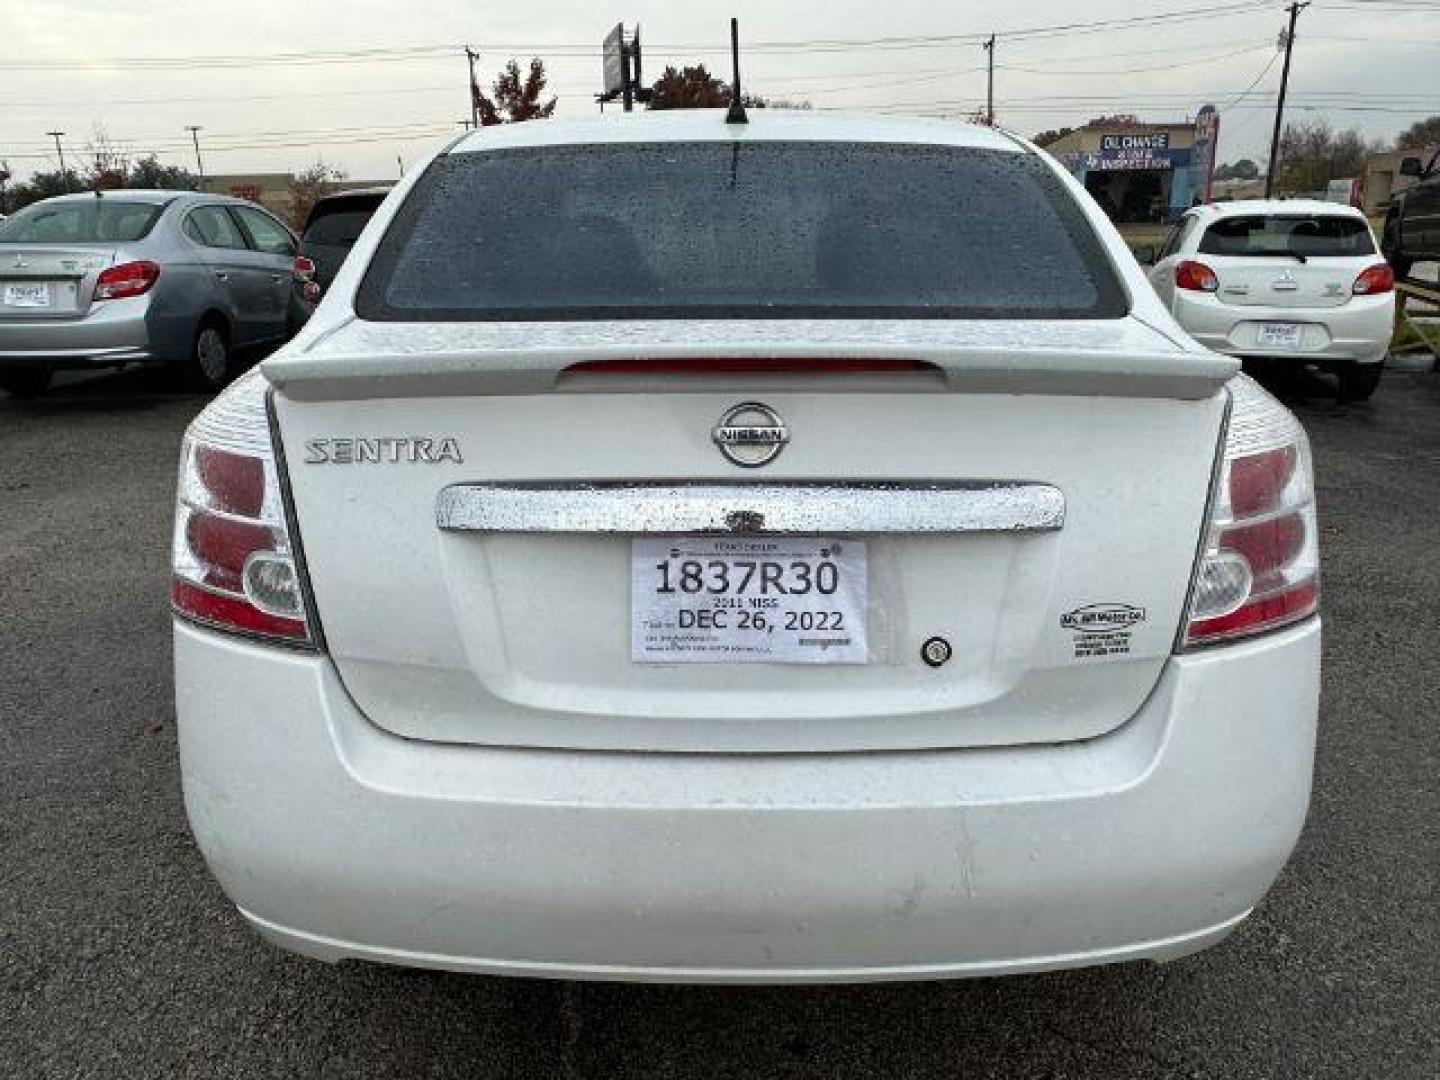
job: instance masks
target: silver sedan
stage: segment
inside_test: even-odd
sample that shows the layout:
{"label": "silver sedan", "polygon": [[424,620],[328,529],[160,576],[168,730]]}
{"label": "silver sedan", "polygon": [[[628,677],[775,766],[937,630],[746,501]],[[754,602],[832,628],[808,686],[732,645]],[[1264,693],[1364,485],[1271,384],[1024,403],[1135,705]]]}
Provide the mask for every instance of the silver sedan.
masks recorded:
{"label": "silver sedan", "polygon": [[204,387],[220,388],[236,373],[236,351],[286,339],[287,311],[296,241],[287,227],[255,203],[220,195],[137,190],[60,196],[31,205],[0,224],[0,387],[20,397],[43,393],[56,370],[167,362]]}

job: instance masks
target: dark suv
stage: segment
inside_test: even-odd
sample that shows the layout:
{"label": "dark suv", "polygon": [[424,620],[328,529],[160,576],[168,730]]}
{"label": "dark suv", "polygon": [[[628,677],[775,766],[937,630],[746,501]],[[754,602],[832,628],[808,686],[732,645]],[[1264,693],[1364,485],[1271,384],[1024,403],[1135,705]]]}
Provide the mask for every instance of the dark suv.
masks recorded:
{"label": "dark suv", "polygon": [[1382,239],[1382,250],[1398,277],[1408,277],[1417,261],[1440,261],[1440,150],[1431,155],[1428,165],[1423,165],[1420,157],[1407,157],[1401,162],[1400,175],[1418,177],[1417,183],[1395,197],[1388,212]]}
{"label": "dark suv", "polygon": [[297,329],[308,320],[320,298],[334,279],[346,257],[371,217],[390,191],[390,187],[374,187],[346,191],[322,197],[315,203],[306,219],[295,263],[290,309],[292,328]]}

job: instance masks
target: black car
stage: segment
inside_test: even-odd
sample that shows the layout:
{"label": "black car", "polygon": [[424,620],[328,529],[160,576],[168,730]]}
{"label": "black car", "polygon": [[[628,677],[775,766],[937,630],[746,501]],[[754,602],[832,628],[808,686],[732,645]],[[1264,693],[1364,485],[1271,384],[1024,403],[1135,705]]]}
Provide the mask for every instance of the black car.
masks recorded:
{"label": "black car", "polygon": [[372,215],[389,193],[390,187],[374,187],[346,191],[322,197],[315,203],[306,219],[295,264],[290,308],[293,326],[297,329],[307,321],[325,290],[334,279],[349,252]]}
{"label": "black car", "polygon": [[1440,261],[1440,150],[1431,155],[1428,165],[1423,165],[1420,157],[1408,157],[1402,160],[1399,174],[1418,178],[1417,183],[1395,197],[1388,212],[1382,239],[1382,250],[1398,277],[1409,277],[1414,263],[1424,261]]}

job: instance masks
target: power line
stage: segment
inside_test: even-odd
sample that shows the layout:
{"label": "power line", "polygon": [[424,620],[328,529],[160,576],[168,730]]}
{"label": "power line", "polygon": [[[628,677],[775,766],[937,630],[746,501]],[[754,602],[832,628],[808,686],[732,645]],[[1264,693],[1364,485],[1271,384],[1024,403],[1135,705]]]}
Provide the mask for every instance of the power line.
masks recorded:
{"label": "power line", "polygon": [[[861,48],[875,50],[933,48],[965,43],[978,44],[995,35],[1017,40],[1122,30],[1214,18],[1226,15],[1255,13],[1269,6],[1267,0],[1243,0],[1232,3],[1083,22],[1035,25],[996,31],[994,35],[976,33],[867,38],[824,38],[750,43],[745,48],[749,54],[846,51]],[[361,49],[259,54],[224,54],[204,56],[141,56],[75,59],[23,57],[0,58],[0,69],[57,71],[130,69],[145,70],[177,70],[204,68],[340,64],[442,59],[463,46],[451,44],[378,46]],[[490,46],[498,52],[562,55],[573,50],[584,56],[595,56],[600,51],[592,45],[518,46],[497,44]],[[724,48],[708,43],[660,43],[651,47],[667,51],[724,54]]]}
{"label": "power line", "polygon": [[1251,45],[1246,48],[1191,61],[1175,62],[1149,67],[1127,67],[1123,69],[1114,69],[1081,71],[1050,68],[1034,68],[1008,64],[996,65],[1002,70],[1050,76],[1099,76],[1120,77],[1140,73],[1200,66],[1250,54],[1268,46],[1260,45]]}

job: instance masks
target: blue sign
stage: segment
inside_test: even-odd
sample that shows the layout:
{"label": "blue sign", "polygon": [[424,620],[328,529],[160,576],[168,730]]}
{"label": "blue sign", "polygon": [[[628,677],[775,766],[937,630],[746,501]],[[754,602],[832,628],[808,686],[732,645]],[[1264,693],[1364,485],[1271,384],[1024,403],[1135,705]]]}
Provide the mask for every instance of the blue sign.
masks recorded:
{"label": "blue sign", "polygon": [[1188,150],[1171,150],[1169,131],[1124,133],[1102,135],[1098,153],[1084,153],[1085,171],[1169,170],[1189,162]]}

